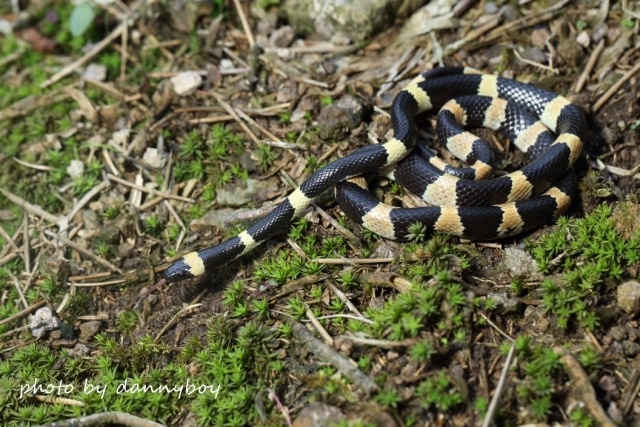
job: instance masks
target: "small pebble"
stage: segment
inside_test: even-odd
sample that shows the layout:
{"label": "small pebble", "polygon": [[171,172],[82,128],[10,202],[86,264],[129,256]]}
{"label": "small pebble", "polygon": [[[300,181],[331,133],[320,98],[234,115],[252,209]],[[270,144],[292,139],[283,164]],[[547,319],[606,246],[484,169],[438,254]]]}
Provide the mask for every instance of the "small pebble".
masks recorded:
{"label": "small pebble", "polygon": [[195,71],[186,71],[178,74],[171,78],[171,82],[173,86],[175,92],[180,96],[185,96],[190,94],[194,92],[197,88],[201,86],[203,80],[199,73]]}

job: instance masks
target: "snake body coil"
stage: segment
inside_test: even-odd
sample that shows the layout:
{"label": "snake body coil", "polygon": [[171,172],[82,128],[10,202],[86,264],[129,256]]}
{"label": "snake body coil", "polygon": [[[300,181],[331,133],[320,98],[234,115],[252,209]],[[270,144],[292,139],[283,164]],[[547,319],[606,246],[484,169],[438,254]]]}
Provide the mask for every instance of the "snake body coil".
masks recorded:
{"label": "snake body coil", "polygon": [[[564,97],[528,84],[481,73],[467,67],[444,67],[425,72],[417,77],[395,97],[391,110],[394,137],[383,144],[365,146],[317,171],[264,218],[237,236],[216,246],[190,253],[175,262],[165,271],[164,278],[167,283],[198,276],[246,253],[270,238],[286,232],[292,220],[302,214],[323,191],[336,185],[336,198],[343,211],[354,221],[389,239],[408,240],[410,224],[421,223],[427,231],[435,230],[474,239],[492,239],[514,235],[549,222],[568,210],[576,185],[576,178],[571,168],[581,153],[586,122],[583,113]],[[461,126],[482,126],[501,130],[523,151],[535,159],[519,171],[497,178],[481,180],[490,174],[492,154],[486,143],[463,130]],[[434,206],[419,208],[396,208],[381,203],[366,190],[366,180],[360,176],[381,171]],[[455,155],[469,163],[471,167],[455,168],[447,164],[421,145],[415,150],[418,134],[415,117],[424,111],[442,108],[438,120],[440,137]]]}

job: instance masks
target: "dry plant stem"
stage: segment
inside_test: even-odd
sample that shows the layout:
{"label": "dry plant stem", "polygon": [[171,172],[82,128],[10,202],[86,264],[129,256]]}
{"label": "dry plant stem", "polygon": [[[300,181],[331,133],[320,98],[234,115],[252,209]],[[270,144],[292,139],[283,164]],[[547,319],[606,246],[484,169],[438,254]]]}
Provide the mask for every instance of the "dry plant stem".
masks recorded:
{"label": "dry plant stem", "polygon": [[621,86],[635,74],[640,70],[640,62],[638,62],[633,68],[628,71],[604,94],[601,97],[593,106],[592,111],[595,113],[619,90]]}
{"label": "dry plant stem", "polygon": [[459,0],[455,5],[453,9],[453,13],[454,17],[459,18],[464,15],[464,13],[470,9],[477,1],[478,0]]}
{"label": "dry plant stem", "polygon": [[193,203],[196,202],[192,199],[155,190],[147,188],[141,185],[138,185],[117,177],[111,174],[107,174],[107,177],[112,180],[129,187],[146,193],[151,194],[162,197],[166,199],[172,199],[189,203]]}
{"label": "dry plant stem", "polygon": [[32,204],[23,199],[18,196],[13,194],[6,190],[0,188],[0,192],[6,197],[14,203],[20,206],[29,212],[37,216],[53,223],[58,223],[61,218],[57,216],[50,214],[40,207]]}
{"label": "dry plant stem", "polygon": [[20,250],[13,240],[4,229],[0,224],[0,236],[3,237],[8,246],[9,246],[16,252],[20,252]]}
{"label": "dry plant stem", "polygon": [[51,171],[56,169],[50,166],[33,164],[24,161],[15,157],[12,157],[12,160],[21,165],[30,168],[37,170],[44,171]]}
{"label": "dry plant stem", "polygon": [[126,280],[122,279],[116,279],[118,280],[114,280],[102,282],[71,282],[67,283],[68,286],[75,287],[95,287],[110,286],[124,284]]}
{"label": "dry plant stem", "polygon": [[131,8],[129,13],[124,19],[122,23],[117,27],[104,39],[98,43],[89,51],[79,59],[68,65],[53,76],[41,84],[39,88],[44,88],[62,79],[87,62],[99,53],[114,40],[123,34],[128,25],[130,25],[129,18],[140,8],[147,3],[147,0],[137,0]]}
{"label": "dry plant stem", "polygon": [[[175,324],[177,320],[182,314],[187,312],[203,305],[200,303],[193,303],[188,306],[182,309],[175,314],[164,326],[158,333],[154,338],[154,342],[157,343],[161,340],[160,339],[165,333],[168,330]],[[209,291],[206,289],[202,291],[196,299],[198,300]]]}
{"label": "dry plant stem", "polygon": [[469,43],[478,39],[479,37],[495,28],[499,23],[499,18],[497,17],[480,27],[476,29],[471,31],[462,38],[444,48],[444,55],[447,56],[451,54],[456,52]]}
{"label": "dry plant stem", "polygon": [[309,307],[306,311],[306,315],[311,323],[320,334],[328,345],[333,345],[333,339],[328,333],[324,327],[322,326],[313,312]]}
{"label": "dry plant stem", "polygon": [[365,317],[353,304],[347,297],[332,281],[328,281],[328,285],[330,288],[339,299],[344,302],[347,307],[350,311],[354,313],[359,317],[364,319]]}
{"label": "dry plant stem", "polygon": [[236,112],[239,116],[262,132],[263,134],[264,135],[272,140],[272,142],[282,142],[279,138],[262,126],[255,121],[241,110],[239,108]]}
{"label": "dry plant stem", "polygon": [[19,280],[11,271],[7,269],[6,272],[12,279],[15,287],[19,295],[21,301],[26,310],[29,306],[29,305],[25,298],[21,284]]}
{"label": "dry plant stem", "polygon": [[69,406],[84,406],[83,402],[74,399],[55,397],[44,395],[35,395],[34,397],[38,400],[42,402],[57,404],[61,404]]}
{"label": "dry plant stem", "polygon": [[67,216],[68,221],[71,222],[74,216],[96,195],[108,187],[110,183],[104,181],[94,187],[81,198],[75,205],[72,209]]}
{"label": "dry plant stem", "polygon": [[250,47],[251,49],[255,45],[255,41],[249,25],[245,14],[239,1],[239,0],[234,0],[234,5],[237,11],[239,16]]}
{"label": "dry plant stem", "polygon": [[493,419],[499,403],[506,384],[506,380],[508,375],[509,369],[513,360],[515,353],[515,347],[516,346],[512,345],[505,361],[501,375],[499,381],[492,399],[483,422],[482,427],[489,427],[492,425]]}
{"label": "dry plant stem", "polygon": [[4,324],[9,323],[16,320],[21,318],[26,315],[36,310],[45,305],[46,305],[46,301],[43,300],[36,303],[7,318],[0,320],[0,326]]}
{"label": "dry plant stem", "polygon": [[118,267],[114,265],[102,258],[94,254],[82,246],[59,235],[49,230],[45,230],[44,233],[49,236],[55,239],[77,251],[92,259],[105,267],[110,270],[115,272],[122,273],[122,272]]}
{"label": "dry plant stem", "polygon": [[66,420],[43,425],[40,427],[81,427],[96,426],[108,424],[117,424],[130,427],[164,427],[164,425],[150,420],[145,419],[129,414],[121,412],[104,412],[83,417]]}
{"label": "dry plant stem", "polygon": [[492,42],[499,38],[503,34],[524,29],[552,19],[557,14],[561,13],[563,7],[571,0],[562,0],[562,1],[551,6],[546,9],[537,12],[529,16],[526,16],[515,21],[510,22],[499,27],[490,32],[489,34],[472,47],[472,49],[477,48],[481,45]]}
{"label": "dry plant stem", "polygon": [[522,57],[522,56],[517,49],[518,48],[513,48],[512,51],[519,61],[532,66],[542,69],[542,70],[550,72],[554,74],[559,74],[559,70],[557,68],[553,68],[551,64],[549,65],[545,65]]}
{"label": "dry plant stem", "polygon": [[573,92],[577,93],[581,92],[590,74],[593,70],[598,59],[604,48],[605,41],[603,38],[598,44],[591,54],[588,61],[579,78],[575,88]]}
{"label": "dry plant stem", "polygon": [[0,110],[0,121],[16,118],[26,114],[36,109],[63,101],[70,96],[66,90],[69,87],[62,88],[54,92],[43,95],[36,98],[28,98],[22,99],[16,102],[2,110]]}
{"label": "dry plant stem", "polygon": [[268,298],[269,303],[276,301],[297,291],[304,288],[304,286],[322,281],[332,276],[328,274],[317,274],[315,275],[307,276],[287,283],[281,287],[281,292],[273,296]]}
{"label": "dry plant stem", "polygon": [[572,397],[585,405],[584,407],[589,413],[597,425],[603,427],[615,427],[615,424],[609,419],[596,397],[595,391],[587,375],[573,355],[565,349],[561,347],[554,347],[554,352],[561,357],[561,361],[565,372],[571,380],[571,387],[569,392]]}
{"label": "dry plant stem", "polygon": [[306,327],[297,322],[292,324],[293,333],[296,338],[296,342],[302,345],[309,351],[319,357],[327,361],[342,374],[368,395],[377,389],[377,386],[373,380],[352,364],[350,360],[339,353],[326,344],[316,339]]}
{"label": "dry plant stem", "polygon": [[338,265],[350,265],[375,264],[388,263],[393,262],[394,258],[373,258],[369,259],[357,258],[317,258],[312,261],[323,264]]}
{"label": "dry plant stem", "polygon": [[508,340],[513,343],[514,339],[501,329],[493,322],[483,313],[479,312],[480,316],[491,326],[501,335]]}
{"label": "dry plant stem", "polygon": [[626,395],[624,402],[623,408],[623,412],[626,417],[632,408],[636,398],[640,392],[640,369],[637,367],[638,363],[636,360],[636,367],[635,367],[627,385],[627,389],[624,394]]}
{"label": "dry plant stem", "polygon": [[385,348],[408,347],[414,345],[418,340],[414,338],[408,339],[401,341],[395,341],[367,338],[345,335],[343,335],[339,338],[350,341],[357,344],[373,346],[381,348]]}
{"label": "dry plant stem", "polygon": [[221,106],[233,117],[242,128],[248,136],[252,139],[254,143],[258,144],[260,141],[257,137],[240,118],[236,112],[230,104],[223,100],[221,96],[214,92],[211,92]]}
{"label": "dry plant stem", "polygon": [[409,292],[412,288],[411,281],[397,274],[389,273],[376,272],[374,273],[363,273],[359,274],[357,279],[359,283],[366,284],[377,287],[390,288],[400,292]]}

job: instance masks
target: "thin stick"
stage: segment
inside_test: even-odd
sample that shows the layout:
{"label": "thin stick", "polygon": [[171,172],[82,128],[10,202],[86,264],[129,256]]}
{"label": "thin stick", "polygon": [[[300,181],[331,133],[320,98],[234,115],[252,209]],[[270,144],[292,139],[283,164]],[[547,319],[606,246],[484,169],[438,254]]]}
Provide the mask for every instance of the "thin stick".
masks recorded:
{"label": "thin stick", "polygon": [[46,424],[40,427],[81,427],[94,426],[108,424],[118,424],[131,427],[164,427],[164,425],[159,423],[122,412],[104,412],[102,413],[94,414],[87,416]]}
{"label": "thin stick", "polygon": [[309,351],[319,357],[327,361],[365,393],[369,394],[377,389],[377,385],[370,377],[354,366],[350,360],[341,354],[337,352],[331,347],[315,338],[311,332],[303,324],[297,323],[292,323],[293,329],[293,333],[297,342],[302,345]]}
{"label": "thin stick", "polygon": [[255,41],[249,25],[247,19],[239,1],[240,0],[234,0],[234,4],[239,16],[250,47],[251,49],[255,45]]}
{"label": "thin stick", "polygon": [[597,112],[620,88],[624,83],[640,70],[640,61],[635,66],[626,73],[613,85],[611,87],[594,105],[592,109],[593,112]]}
{"label": "thin stick", "polygon": [[511,342],[514,342],[514,339],[501,329],[493,322],[483,313],[479,312],[480,316],[491,326],[499,333],[504,337]]}
{"label": "thin stick", "polygon": [[279,138],[265,128],[259,124],[249,116],[243,112],[244,111],[238,109],[236,112],[239,116],[243,118],[244,120],[253,125],[262,132],[265,136],[269,138],[274,142],[282,142]]}
{"label": "thin stick", "polygon": [[249,137],[258,145],[261,141],[257,137],[251,130],[240,118],[236,112],[231,105],[224,101],[220,95],[214,92],[212,93],[218,102],[238,123]]}
{"label": "thin stick", "polygon": [[15,252],[20,252],[20,250],[16,244],[15,243],[11,236],[8,235],[8,234],[0,224],[0,236],[2,236],[5,240],[7,244],[8,245],[12,247]]}
{"label": "thin stick", "polygon": [[332,265],[349,265],[366,264],[370,264],[389,263],[394,261],[394,258],[374,258],[368,259],[364,258],[317,258],[312,261],[318,263]]}
{"label": "thin stick", "polygon": [[593,70],[598,59],[604,48],[604,37],[592,52],[588,61],[579,78],[575,88],[573,92],[577,93],[581,92],[590,74]]}
{"label": "thin stick", "polygon": [[320,334],[328,345],[333,345],[333,339],[328,333],[324,327],[322,326],[313,312],[309,307],[306,311],[306,315],[314,327]]}
{"label": "thin stick", "polygon": [[23,290],[21,286],[21,282],[19,280],[11,271],[7,269],[6,272],[13,280],[14,285],[17,291],[21,301],[24,307],[28,309],[29,305],[25,298]]}
{"label": "thin stick", "polygon": [[33,214],[49,221],[53,223],[58,223],[61,219],[60,217],[50,214],[40,207],[32,204],[8,191],[0,188],[0,192],[6,197],[14,203],[20,206],[29,212]]}
{"label": "thin stick", "polygon": [[488,427],[491,425],[501,397],[503,393],[510,366],[514,357],[515,353],[515,347],[516,346],[512,345],[505,361],[498,384],[488,409],[485,417],[483,421],[482,427]]}
{"label": "thin stick", "polygon": [[111,174],[107,174],[108,178],[117,182],[124,185],[146,193],[152,194],[163,197],[167,199],[172,199],[189,203],[193,203],[196,202],[192,199],[163,192],[147,188],[141,185],[138,185],[117,177]]}
{"label": "thin stick", "polygon": [[124,284],[125,283],[125,279],[116,279],[118,280],[114,280],[102,282],[92,282],[94,283],[87,282],[83,283],[79,282],[71,282],[67,283],[68,286],[73,287],[94,287],[111,286],[115,285]]}
{"label": "thin stick", "polygon": [[93,188],[83,196],[81,200],[74,206],[67,216],[68,221],[71,221],[76,214],[96,195],[109,186],[109,182],[104,181],[99,184]]}
{"label": "thin stick", "polygon": [[331,282],[333,281],[328,281],[327,283],[330,288],[338,298],[346,304],[347,308],[354,313],[360,318],[365,319],[365,317],[353,304],[347,297],[336,285]]}
{"label": "thin stick", "polygon": [[110,270],[115,272],[122,273],[122,271],[116,266],[96,255],[84,247],[55,233],[49,230],[45,230],[44,233],[49,236],[72,248],[97,262]]}

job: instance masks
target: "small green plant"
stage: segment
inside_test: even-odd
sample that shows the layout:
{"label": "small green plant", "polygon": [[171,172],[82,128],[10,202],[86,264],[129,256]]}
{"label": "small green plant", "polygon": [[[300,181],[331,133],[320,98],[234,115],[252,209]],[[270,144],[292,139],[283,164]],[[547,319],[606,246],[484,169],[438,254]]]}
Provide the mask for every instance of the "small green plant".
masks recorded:
{"label": "small green plant", "polygon": [[400,394],[396,389],[387,387],[383,389],[375,396],[375,400],[383,406],[388,407],[397,408],[398,404],[403,400]]}
{"label": "small green plant", "polygon": [[117,317],[116,323],[118,330],[123,333],[128,334],[132,332],[138,324],[139,321],[137,313],[134,311],[124,311]]}
{"label": "small green plant", "polygon": [[159,235],[161,231],[162,224],[159,218],[156,214],[150,214],[144,221],[145,230],[153,235]]}
{"label": "small green plant", "polygon": [[443,370],[436,375],[431,377],[419,384],[416,390],[417,395],[420,397],[421,404],[426,408],[435,408],[440,411],[445,412],[449,412],[462,402],[462,396]]}
{"label": "small green plant", "polygon": [[113,220],[117,218],[120,212],[120,207],[115,205],[109,205],[111,206],[107,206],[103,212],[103,217],[110,220]]}
{"label": "small green plant", "polygon": [[258,144],[257,156],[258,158],[258,165],[263,171],[268,169],[273,163],[277,157],[277,153],[275,153],[270,145],[264,144]]}

